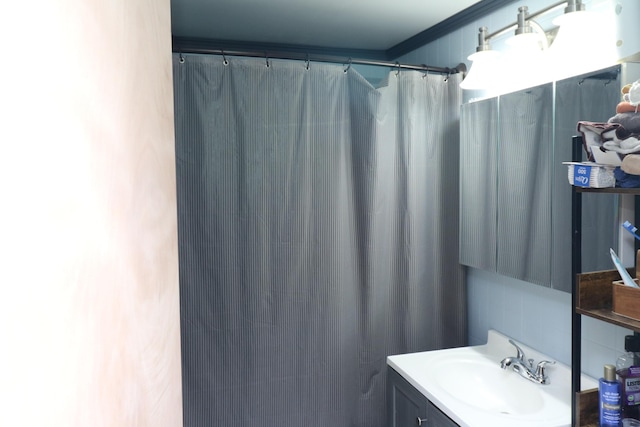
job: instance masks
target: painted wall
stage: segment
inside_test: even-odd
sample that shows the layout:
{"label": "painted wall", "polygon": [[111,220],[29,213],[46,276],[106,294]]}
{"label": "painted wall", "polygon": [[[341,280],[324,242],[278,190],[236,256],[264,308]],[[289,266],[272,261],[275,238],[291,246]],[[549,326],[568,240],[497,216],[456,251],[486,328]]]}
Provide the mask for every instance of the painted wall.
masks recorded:
{"label": "painted wall", "polygon": [[[468,269],[469,344],[473,345],[485,343],[488,329],[495,329],[549,355],[566,364],[571,364],[571,295],[476,269]],[[467,58],[476,48],[478,27],[487,26],[490,33],[515,21],[518,7],[526,4],[531,12],[541,10],[555,2],[548,0],[530,0],[525,3],[519,1],[400,58],[405,63],[424,63],[432,65],[452,67],[461,62],[471,65]],[[582,370],[595,377],[601,376],[603,363],[614,363],[618,355],[624,351],[624,335],[629,334],[628,330],[591,319],[583,316],[582,349]],[[607,16],[615,15],[616,57],[620,59],[640,52],[640,28],[632,22],[640,15],[640,3],[635,0],[585,0],[586,9]],[[553,18],[562,12],[561,8],[538,21],[547,30]],[[491,44],[499,50],[504,41],[499,39]]]}
{"label": "painted wall", "polygon": [[177,234],[169,0],[36,0],[27,2],[8,2],[0,6],[0,36],[5,45],[0,82],[0,284],[0,426],[182,426]]}

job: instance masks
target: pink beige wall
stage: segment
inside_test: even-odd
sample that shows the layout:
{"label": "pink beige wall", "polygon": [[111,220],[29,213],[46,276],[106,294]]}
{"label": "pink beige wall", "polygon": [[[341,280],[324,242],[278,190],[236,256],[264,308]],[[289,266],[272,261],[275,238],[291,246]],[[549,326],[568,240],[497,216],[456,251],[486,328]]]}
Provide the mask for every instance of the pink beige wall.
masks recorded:
{"label": "pink beige wall", "polygon": [[0,63],[0,426],[182,426],[177,235],[169,0],[34,0],[5,2],[0,8],[0,39],[3,45]]}

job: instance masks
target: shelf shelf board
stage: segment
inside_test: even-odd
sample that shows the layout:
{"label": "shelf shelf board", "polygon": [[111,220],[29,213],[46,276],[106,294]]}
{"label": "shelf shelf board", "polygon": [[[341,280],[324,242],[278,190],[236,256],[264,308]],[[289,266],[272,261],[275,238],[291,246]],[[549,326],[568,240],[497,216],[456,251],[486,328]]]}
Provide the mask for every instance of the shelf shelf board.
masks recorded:
{"label": "shelf shelf board", "polygon": [[588,316],[596,319],[601,320],[629,329],[640,332],[640,321],[635,320],[628,317],[622,316],[614,313],[610,310],[606,309],[588,309],[576,308],[576,312],[580,314]]}
{"label": "shelf shelf board", "polygon": [[[577,294],[575,312],[579,314],[584,315],[629,329],[640,332],[640,321],[629,317],[618,314],[613,311],[613,282],[620,280],[620,276],[617,270],[606,270],[594,272],[577,274],[577,286],[576,290]],[[635,274],[633,270],[628,268],[629,274]]]}
{"label": "shelf shelf board", "polygon": [[576,192],[585,193],[602,193],[619,194],[623,194],[640,195],[640,188],[619,188],[615,187],[609,188],[597,188],[579,187],[575,187]]}

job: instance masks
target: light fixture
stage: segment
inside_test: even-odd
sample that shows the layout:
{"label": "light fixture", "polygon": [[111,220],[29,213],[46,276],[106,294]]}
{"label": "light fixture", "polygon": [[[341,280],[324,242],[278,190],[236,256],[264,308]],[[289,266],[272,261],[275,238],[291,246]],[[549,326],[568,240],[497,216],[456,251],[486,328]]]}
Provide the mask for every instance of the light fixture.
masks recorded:
{"label": "light fixture", "polygon": [[535,21],[529,15],[527,6],[522,6],[518,8],[518,12],[516,24],[515,35],[507,39],[506,43],[517,48],[519,50],[524,50],[536,52],[549,47],[548,41],[545,33],[541,26]]}
{"label": "light fixture", "polygon": [[468,58],[472,62],[472,66],[464,79],[460,84],[460,88],[470,90],[483,89],[494,77],[498,75],[498,57],[501,55],[496,51],[491,50],[487,38],[487,27],[480,27],[478,37],[478,46],[475,53],[471,54]]}
{"label": "light fixture", "polygon": [[461,89],[474,90],[483,89],[491,85],[492,80],[499,75],[499,65],[498,59],[500,55],[497,51],[488,50],[476,52],[467,58],[472,62],[472,66],[464,79],[460,84]]}
{"label": "light fixture", "polygon": [[505,72],[501,82],[502,91],[512,91],[522,87],[538,85],[547,79],[548,70],[545,52],[549,46],[546,34],[540,25],[529,16],[527,5],[518,9],[515,34],[506,40],[507,50],[503,56],[502,67],[506,70],[512,70],[511,74]]}
{"label": "light fixture", "polygon": [[[584,60],[598,55],[600,64],[606,62],[598,50],[593,50],[594,45],[600,46],[603,39],[601,33],[602,23],[595,25],[587,19],[594,19],[586,11],[582,0],[565,0],[553,4],[530,15],[527,6],[519,7],[516,21],[488,35],[487,27],[480,27],[478,37],[478,46],[475,53],[468,57],[473,63],[466,77],[459,86],[463,89],[475,90],[492,88],[499,82],[507,91],[517,89],[516,81],[524,87],[540,84],[544,81],[550,81],[565,71],[576,74],[578,68],[585,72],[596,68],[585,69]],[[565,5],[564,14],[553,21],[554,25],[560,25],[547,32],[533,19],[557,9]],[[506,40],[507,50],[501,54],[491,49],[489,41],[514,30],[514,35]],[[497,77],[497,71],[501,69],[510,71]],[[506,74],[516,74],[510,84]],[[611,48],[606,53],[615,53],[615,49]],[[555,29],[558,35],[554,39]]]}
{"label": "light fixture", "polygon": [[592,71],[615,63],[615,36],[613,32],[615,27],[615,20],[611,15],[608,23],[606,15],[585,11],[584,5],[579,1],[569,1],[564,14],[554,19],[553,24],[559,26],[558,32],[549,51],[550,59],[558,70],[558,77],[561,78],[585,72]]}

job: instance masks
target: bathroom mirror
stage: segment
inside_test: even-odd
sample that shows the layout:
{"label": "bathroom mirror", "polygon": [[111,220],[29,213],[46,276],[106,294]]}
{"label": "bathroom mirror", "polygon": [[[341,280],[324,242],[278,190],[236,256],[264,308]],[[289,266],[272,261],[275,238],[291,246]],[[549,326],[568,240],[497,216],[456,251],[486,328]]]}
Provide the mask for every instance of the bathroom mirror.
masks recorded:
{"label": "bathroom mirror", "polygon": [[[615,107],[621,99],[621,86],[625,84],[621,80],[621,65],[599,72],[571,78],[556,82],[554,141],[554,157],[558,159],[572,159],[571,137],[577,134],[577,121],[584,120],[599,122],[605,122],[615,114]],[[616,222],[618,202],[618,196],[611,194],[595,194],[582,193],[582,271],[594,271],[612,268],[608,248],[616,248],[619,229]],[[571,290],[561,285],[571,276],[571,239],[565,236],[571,236],[571,186],[562,184],[568,183],[567,168],[560,160],[554,163],[554,180],[558,182],[554,189],[552,206],[554,217],[552,223],[559,232],[554,234],[552,268],[552,287],[569,291]],[[585,153],[581,151],[585,160]]]}
{"label": "bathroom mirror", "polygon": [[[621,86],[625,83],[625,63],[607,69],[463,105],[461,109],[461,125],[460,248],[460,263],[465,265],[564,291],[571,292],[571,189],[567,176],[567,167],[561,162],[572,160],[572,136],[577,135],[577,122],[581,120],[604,122],[615,114],[615,107],[621,98]],[[617,246],[618,230],[614,220],[617,214],[617,196],[583,194],[583,270],[611,269],[608,248]]]}
{"label": "bathroom mirror", "polygon": [[460,161],[461,178],[460,183],[460,199],[461,203],[460,216],[460,264],[491,271],[496,271],[496,251],[491,249],[496,247],[497,185],[498,98],[489,99],[462,105],[460,121],[461,140]]}
{"label": "bathroom mirror", "polygon": [[500,97],[499,104],[498,194],[497,221],[497,259],[496,272],[502,275],[540,284],[550,283],[549,250],[551,243],[551,199],[550,194],[552,182],[551,175],[552,160],[553,84],[543,85],[507,94]]}

